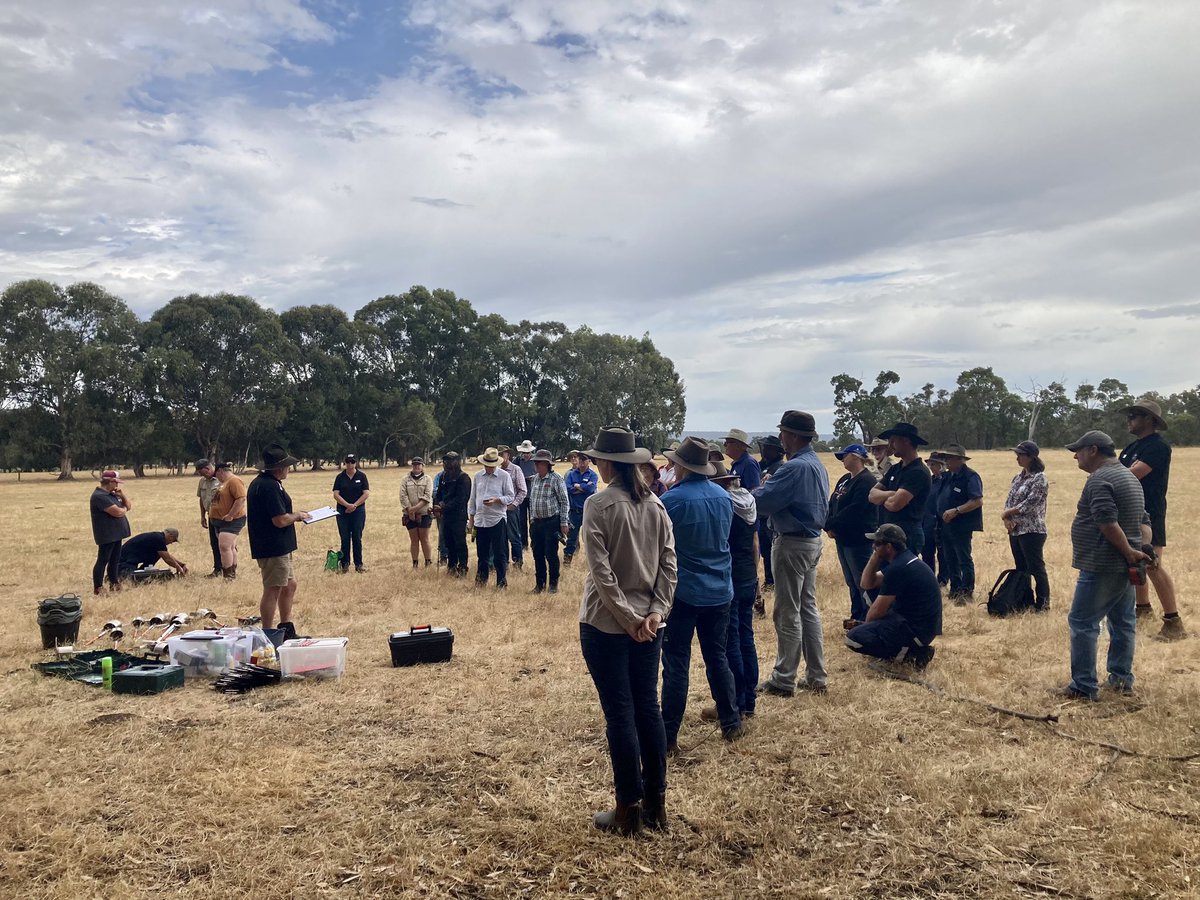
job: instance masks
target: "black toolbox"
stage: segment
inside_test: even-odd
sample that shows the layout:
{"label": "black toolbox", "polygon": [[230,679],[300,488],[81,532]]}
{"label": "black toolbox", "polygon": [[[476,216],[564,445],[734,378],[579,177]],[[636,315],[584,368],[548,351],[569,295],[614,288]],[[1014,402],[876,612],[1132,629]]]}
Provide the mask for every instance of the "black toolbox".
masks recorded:
{"label": "black toolbox", "polygon": [[184,666],[171,664],[165,665],[152,663],[134,666],[114,673],[112,677],[112,689],[113,693],[146,695],[161,693],[172,688],[183,687],[185,679]]}
{"label": "black toolbox", "polygon": [[409,666],[421,663],[443,662],[451,659],[454,638],[450,628],[423,625],[412,626],[410,631],[392,633],[389,638],[389,645],[393,667]]}

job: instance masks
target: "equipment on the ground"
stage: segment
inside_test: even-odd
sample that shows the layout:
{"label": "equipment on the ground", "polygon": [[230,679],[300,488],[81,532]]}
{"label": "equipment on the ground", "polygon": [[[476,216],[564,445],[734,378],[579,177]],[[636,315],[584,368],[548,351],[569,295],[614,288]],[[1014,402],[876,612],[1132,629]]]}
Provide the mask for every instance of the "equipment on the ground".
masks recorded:
{"label": "equipment on the ground", "polygon": [[84,646],[91,646],[101,639],[104,635],[116,629],[123,629],[123,623],[119,620],[110,620],[105,622],[100,632],[88,642]]}
{"label": "equipment on the ground", "polygon": [[1031,576],[1029,572],[1015,569],[1008,569],[1001,572],[988,594],[987,609],[990,616],[1003,617],[1031,609],[1034,605],[1034,595],[1031,585]]}
{"label": "equipment on the ground", "polygon": [[393,667],[411,666],[420,663],[431,663],[449,661],[452,655],[453,635],[451,629],[444,627],[435,628],[429,625],[415,625],[409,631],[392,633],[388,640]]}

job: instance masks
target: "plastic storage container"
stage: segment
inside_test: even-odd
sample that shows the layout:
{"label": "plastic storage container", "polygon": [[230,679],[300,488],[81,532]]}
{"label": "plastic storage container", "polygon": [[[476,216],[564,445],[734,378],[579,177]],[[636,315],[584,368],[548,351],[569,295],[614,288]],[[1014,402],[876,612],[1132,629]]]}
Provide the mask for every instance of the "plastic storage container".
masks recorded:
{"label": "plastic storage container", "polygon": [[411,631],[394,633],[389,636],[389,646],[393,667],[411,666],[420,663],[433,663],[451,660],[454,636],[449,628],[424,625],[412,626]]}
{"label": "plastic storage container", "polygon": [[168,638],[167,644],[170,662],[174,665],[182,666],[187,677],[216,677],[221,674],[237,660],[235,653],[237,642],[236,635],[223,635],[217,631],[193,631],[181,636]]}
{"label": "plastic storage container", "polygon": [[344,674],[348,638],[344,637],[334,638],[310,638],[287,640],[279,646],[278,651],[281,673],[285,677],[298,675],[313,678],[339,678]]}
{"label": "plastic storage container", "polygon": [[169,689],[184,686],[185,670],[179,665],[145,664],[115,672],[112,679],[112,689],[114,693],[144,695],[161,693]]}

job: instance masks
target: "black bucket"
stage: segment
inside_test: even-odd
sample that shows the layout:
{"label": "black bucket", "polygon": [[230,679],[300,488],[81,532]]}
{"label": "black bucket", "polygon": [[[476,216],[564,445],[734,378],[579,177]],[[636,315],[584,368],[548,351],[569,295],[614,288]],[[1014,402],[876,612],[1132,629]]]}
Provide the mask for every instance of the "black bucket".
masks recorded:
{"label": "black bucket", "polygon": [[79,620],[73,622],[57,624],[41,624],[40,628],[44,649],[52,649],[61,645],[72,645],[77,642],[79,627]]}

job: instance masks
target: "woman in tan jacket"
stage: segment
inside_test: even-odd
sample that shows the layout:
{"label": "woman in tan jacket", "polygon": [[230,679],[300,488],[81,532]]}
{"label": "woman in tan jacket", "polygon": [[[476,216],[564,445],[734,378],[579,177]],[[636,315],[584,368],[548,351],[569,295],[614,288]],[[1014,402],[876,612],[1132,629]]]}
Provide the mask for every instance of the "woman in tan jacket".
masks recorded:
{"label": "woman in tan jacket", "polygon": [[403,523],[409,532],[413,569],[419,568],[419,555],[423,552],[425,567],[431,566],[431,553],[429,533],[432,522],[432,508],[433,500],[432,479],[424,473],[422,457],[416,457],[411,460],[411,471],[402,482],[400,493]]}
{"label": "woman in tan jacket", "polygon": [[638,468],[652,457],[648,449],[636,447],[633,433],[623,428],[605,428],[598,435],[593,449],[586,451],[608,488],[589,497],[584,507],[581,541],[588,563],[580,612],[580,634],[583,656],[596,687],[605,717],[615,785],[616,808],[594,816],[595,827],[628,835],[647,827],[665,831],[667,744],[658,693],[662,633],[660,629],[672,606],[678,572],[671,521],[658,497],[649,491]]}

